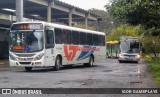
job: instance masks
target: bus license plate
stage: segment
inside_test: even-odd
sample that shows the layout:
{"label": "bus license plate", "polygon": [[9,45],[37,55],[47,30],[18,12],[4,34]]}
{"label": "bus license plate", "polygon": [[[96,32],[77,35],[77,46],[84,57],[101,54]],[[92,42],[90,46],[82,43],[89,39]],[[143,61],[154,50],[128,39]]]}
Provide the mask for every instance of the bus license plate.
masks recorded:
{"label": "bus license plate", "polygon": [[134,59],[130,58],[124,58],[127,60],[132,61]]}

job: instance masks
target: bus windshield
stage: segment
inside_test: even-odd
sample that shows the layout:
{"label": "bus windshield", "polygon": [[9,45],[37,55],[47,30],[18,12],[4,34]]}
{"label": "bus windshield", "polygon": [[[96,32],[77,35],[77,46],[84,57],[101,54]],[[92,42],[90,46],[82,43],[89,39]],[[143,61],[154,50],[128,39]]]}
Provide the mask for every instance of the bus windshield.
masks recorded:
{"label": "bus windshield", "polygon": [[42,50],[44,45],[43,39],[43,35],[42,31],[20,31],[16,32],[11,32],[10,35],[10,50],[14,52],[19,52],[21,53],[26,52],[24,53],[29,52],[34,52]]}
{"label": "bus windshield", "polygon": [[140,48],[139,45],[140,47],[139,42],[130,42],[124,41],[126,42],[121,42],[120,47],[122,53],[139,53],[140,52]]}
{"label": "bus windshield", "polygon": [[128,52],[130,48],[129,47],[129,42],[124,41],[126,42],[121,42],[120,45],[120,49],[122,53],[127,53]]}
{"label": "bus windshield", "polygon": [[139,42],[131,42],[130,45],[130,52],[133,53],[139,53],[140,51],[140,46],[139,48],[140,44]]}

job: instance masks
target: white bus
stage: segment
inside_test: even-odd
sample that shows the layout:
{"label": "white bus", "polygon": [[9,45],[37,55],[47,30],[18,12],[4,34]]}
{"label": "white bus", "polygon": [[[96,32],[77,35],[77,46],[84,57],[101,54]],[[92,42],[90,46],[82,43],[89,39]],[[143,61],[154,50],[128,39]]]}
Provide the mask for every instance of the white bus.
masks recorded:
{"label": "white bus", "polygon": [[9,57],[10,66],[18,66],[25,67],[26,71],[31,71],[33,67],[52,67],[56,70],[59,70],[61,66],[63,66],[73,64],[83,64],[86,66],[92,66],[94,61],[98,61],[105,58],[106,47],[105,46],[105,33],[101,32],[94,31],[88,30],[72,27],[62,25],[43,22],[22,22],[18,23],[14,23],[11,27],[10,36]]}
{"label": "white bus", "polygon": [[140,40],[136,37],[131,37],[127,36],[129,37],[121,37],[120,40],[120,51],[119,58],[119,62],[127,61],[131,62],[130,61],[138,63],[139,60],[140,62],[141,48],[141,44]]}

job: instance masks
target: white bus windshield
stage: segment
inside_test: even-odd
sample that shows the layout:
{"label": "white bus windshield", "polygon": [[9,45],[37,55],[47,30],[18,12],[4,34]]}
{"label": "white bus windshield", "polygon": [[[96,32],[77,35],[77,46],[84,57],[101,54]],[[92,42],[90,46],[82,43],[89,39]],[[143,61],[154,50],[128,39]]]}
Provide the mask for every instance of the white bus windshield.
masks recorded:
{"label": "white bus windshield", "polygon": [[126,42],[121,42],[120,45],[120,49],[122,53],[127,53],[128,52],[130,48],[129,47],[129,42],[125,41]]}
{"label": "white bus windshield", "polygon": [[130,45],[130,52],[135,53],[139,53],[140,51],[140,43],[138,42],[131,42]]}
{"label": "white bus windshield", "polygon": [[26,52],[24,53],[29,52],[33,52],[42,50],[44,45],[43,38],[43,32],[41,31],[20,31],[16,32],[11,32],[10,35],[10,50],[14,52],[19,52],[21,53]]}
{"label": "white bus windshield", "polygon": [[137,42],[132,42],[126,41],[122,41],[120,45],[120,49],[122,53],[139,53],[140,51],[140,46],[139,48],[140,45],[139,44],[141,43]]}

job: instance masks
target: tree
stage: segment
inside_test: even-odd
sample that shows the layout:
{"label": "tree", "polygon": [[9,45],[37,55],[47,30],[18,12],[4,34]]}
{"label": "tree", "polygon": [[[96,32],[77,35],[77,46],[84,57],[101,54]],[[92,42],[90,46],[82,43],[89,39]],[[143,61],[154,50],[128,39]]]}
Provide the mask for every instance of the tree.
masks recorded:
{"label": "tree", "polygon": [[106,7],[109,12],[114,18],[119,20],[124,23],[128,23],[132,25],[138,25],[140,24],[144,26],[146,30],[147,29],[154,29],[154,32],[150,32],[155,36],[160,35],[159,30],[160,32],[160,0],[113,0],[112,4],[110,5],[106,5]]}
{"label": "tree", "polygon": [[109,12],[102,10],[100,10],[92,8],[93,9],[89,9],[89,11],[98,15],[102,18],[102,19],[103,20],[98,22],[99,29],[100,31],[109,32],[114,28],[120,25],[121,24],[114,19],[113,18],[110,14]]}
{"label": "tree", "polygon": [[156,58],[159,54],[160,52],[160,37],[158,36],[146,36],[142,38],[141,39],[142,44],[143,42],[143,47],[145,51],[146,54],[153,53]]}
{"label": "tree", "polygon": [[139,36],[139,32],[140,34],[142,30],[141,31],[141,26],[140,25],[136,26],[131,26],[127,24],[125,24],[121,25],[122,26],[115,28],[117,29],[113,29],[109,35],[107,35],[107,41],[110,41],[115,40],[119,41],[120,37],[125,36],[129,36],[138,37]]}

